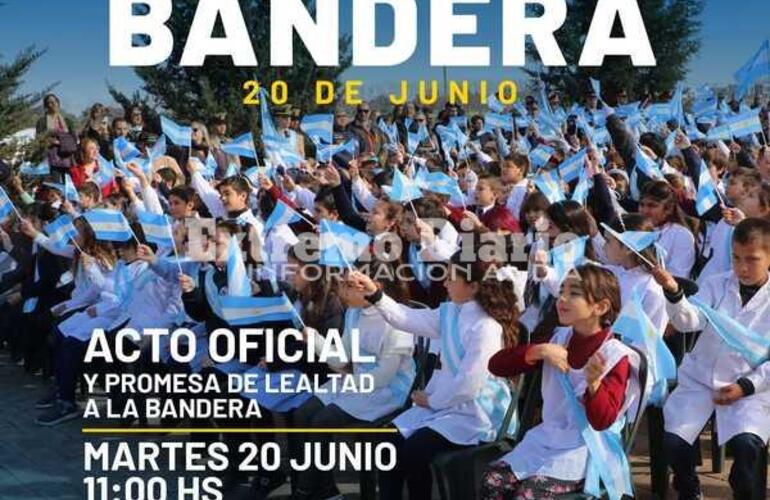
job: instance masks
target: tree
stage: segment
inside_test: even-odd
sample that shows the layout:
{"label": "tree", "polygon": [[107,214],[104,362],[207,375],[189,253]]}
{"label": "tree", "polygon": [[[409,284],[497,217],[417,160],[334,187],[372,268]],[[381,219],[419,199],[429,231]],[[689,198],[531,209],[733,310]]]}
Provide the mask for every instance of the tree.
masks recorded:
{"label": "tree", "polygon": [[[552,88],[559,88],[574,100],[580,98],[589,87],[589,76],[601,81],[603,97],[609,99],[622,89],[627,91],[631,99],[637,99],[646,94],[659,94],[671,91],[677,82],[683,80],[687,72],[687,64],[697,53],[700,47],[699,35],[701,24],[698,18],[703,8],[703,0],[647,0],[638,3],[657,63],[655,67],[633,67],[630,57],[608,56],[601,67],[581,67],[577,66],[598,0],[570,0],[567,20],[556,34],[556,38],[564,54],[568,66],[544,68],[539,64],[540,60],[536,48],[530,44],[527,49],[529,56],[539,62],[536,66],[528,67],[526,71],[531,75],[541,74],[543,80]],[[616,18],[612,37],[621,37],[623,33],[620,23]]]}
{"label": "tree", "polygon": [[[277,80],[286,81],[289,89],[289,103],[302,106],[305,111],[314,109],[314,81],[321,79],[336,82],[351,62],[349,35],[340,38],[340,65],[335,67],[317,67],[298,36],[294,33],[294,63],[292,67],[276,68],[267,66],[266,62],[270,60],[270,3],[262,0],[244,0],[240,2],[245,22],[249,28],[253,47],[260,63],[259,68],[235,67],[229,57],[208,57],[202,67],[184,67],[178,64],[185,46],[189,30],[196,11],[198,0],[180,0],[174,2],[174,10],[167,25],[174,35],[174,45],[171,57],[163,64],[153,67],[137,67],[135,72],[143,81],[143,91],[150,95],[158,105],[170,111],[175,118],[183,121],[206,120],[216,113],[226,112],[231,126],[238,132],[256,128],[259,112],[259,106],[245,106],[243,102],[246,92],[242,89],[245,81],[255,80],[267,85]],[[115,98],[125,106],[124,102],[135,101],[117,92],[111,92]],[[225,33],[219,20],[212,36],[222,37]],[[314,15],[316,3],[312,0],[305,0],[309,11]]]}
{"label": "tree", "polygon": [[[41,98],[44,92],[26,93],[20,93],[20,88],[23,82],[23,78],[34,62],[40,58],[45,51],[38,51],[33,47],[29,47],[21,52],[15,59],[6,64],[0,64],[0,140],[22,129],[34,126],[35,118],[33,107]],[[16,144],[6,144],[0,147],[0,157],[10,159],[21,152]]]}

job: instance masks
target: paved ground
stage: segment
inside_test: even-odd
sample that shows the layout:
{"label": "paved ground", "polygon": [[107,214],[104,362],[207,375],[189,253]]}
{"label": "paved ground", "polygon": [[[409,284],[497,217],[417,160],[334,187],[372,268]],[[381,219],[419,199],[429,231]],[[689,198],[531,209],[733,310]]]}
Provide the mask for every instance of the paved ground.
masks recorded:
{"label": "paved ground", "polygon": [[[24,374],[21,368],[10,363],[7,353],[0,351],[0,500],[33,499],[76,500],[85,498],[83,463],[83,449],[84,439],[80,432],[81,422],[77,420],[52,428],[43,428],[33,424],[37,413],[33,405],[44,391],[45,385],[41,378]],[[638,450],[631,460],[637,489],[637,498],[644,499],[652,498],[649,486],[650,479],[646,450],[646,436],[642,435],[639,440]],[[729,462],[723,474],[710,474],[710,462],[704,445],[704,463],[702,476],[707,499],[730,499],[730,490],[726,480]],[[354,475],[341,478],[340,489],[352,499],[358,496]],[[274,493],[276,498],[286,497],[289,493],[289,487],[285,486]],[[175,489],[171,484],[168,498],[176,498]],[[124,479],[130,474],[115,474]],[[143,477],[152,477],[151,472]]]}

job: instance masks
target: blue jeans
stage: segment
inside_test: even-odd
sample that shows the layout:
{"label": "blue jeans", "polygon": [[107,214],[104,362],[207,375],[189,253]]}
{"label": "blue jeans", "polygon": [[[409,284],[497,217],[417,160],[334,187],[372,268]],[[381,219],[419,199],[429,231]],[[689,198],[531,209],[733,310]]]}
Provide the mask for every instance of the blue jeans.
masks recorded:
{"label": "blue jeans", "polygon": [[[765,452],[765,443],[756,434],[744,433],[735,436],[726,443],[734,456],[734,462],[729,475],[729,482],[735,497],[744,500],[760,500],[752,497],[753,487],[756,483],[761,454]],[[696,472],[697,458],[696,443],[691,445],[678,436],[667,432],[664,437],[664,451],[669,465],[674,473],[674,487],[678,492],[680,500],[686,500],[697,499],[700,493],[700,482]]]}

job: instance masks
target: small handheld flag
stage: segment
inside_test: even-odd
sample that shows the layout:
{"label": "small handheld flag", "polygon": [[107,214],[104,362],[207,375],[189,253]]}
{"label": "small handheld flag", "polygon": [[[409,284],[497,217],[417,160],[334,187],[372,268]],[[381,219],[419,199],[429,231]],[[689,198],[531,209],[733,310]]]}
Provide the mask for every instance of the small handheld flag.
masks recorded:
{"label": "small handheld flag", "polygon": [[121,212],[113,210],[101,209],[97,209],[86,212],[83,216],[89,224],[94,232],[97,239],[107,241],[125,242],[135,237],[128,222]]}
{"label": "small handheld flag", "polygon": [[320,247],[321,253],[319,263],[323,265],[331,267],[341,267],[352,268],[351,263],[356,261],[359,257],[369,245],[372,238],[365,233],[356,230],[340,222],[322,220],[320,224]]}
{"label": "small handheld flag", "polygon": [[265,223],[264,228],[265,233],[266,233],[275,227],[286,224],[291,224],[299,221],[301,218],[297,212],[281,200],[278,200],[273,210]]}
{"label": "small handheld flag", "polygon": [[221,145],[221,150],[227,154],[235,156],[241,156],[249,158],[256,159],[257,157],[252,133],[250,132],[238,137],[227,143]]}
{"label": "small handheld flag", "polygon": [[421,198],[423,195],[419,187],[413,180],[408,178],[397,169],[395,169],[394,174],[392,189],[388,196],[393,201],[397,201],[402,203]]}
{"label": "small handheld flag", "polygon": [[161,115],[161,126],[163,133],[170,141],[179,146],[191,148],[192,138],[192,131],[191,127],[180,125],[168,118]]}
{"label": "small handheld flag", "polygon": [[47,161],[44,161],[39,164],[35,166],[28,162],[21,165],[19,169],[19,173],[23,176],[32,177],[36,177],[45,176],[50,174],[50,167]]}
{"label": "small handheld flag", "polygon": [[63,248],[77,235],[77,231],[73,224],[72,218],[69,215],[65,214],[45,226],[44,229],[50,240],[56,248]]}
{"label": "small handheld flag", "polygon": [[588,237],[584,236],[572,240],[561,245],[557,246],[550,251],[551,258],[553,266],[558,282],[562,282],[569,272],[571,270],[585,259],[585,253]]}
{"label": "small handheld flag", "polygon": [[704,161],[701,161],[698,183],[698,188],[696,198],[696,209],[700,217],[720,203],[720,199],[718,193],[717,188],[711,175]]}
{"label": "small handheld flag", "polygon": [[558,166],[560,177],[567,183],[571,182],[579,177],[581,173],[585,168],[585,161],[587,157],[587,150],[584,148],[574,155],[568,158]]}
{"label": "small handheld flag", "polygon": [[3,220],[7,217],[13,212],[14,212],[21,218],[20,214],[18,212],[12,202],[10,198],[2,187],[0,187],[0,220]]}
{"label": "small handheld flag", "polygon": [[537,168],[541,168],[548,164],[555,151],[551,146],[540,145],[529,153],[530,158],[533,164]]}
{"label": "small handheld flag", "polygon": [[141,156],[141,152],[136,148],[137,147],[124,137],[117,137],[113,142],[113,150],[116,157],[118,157],[125,163]]}
{"label": "small handheld flag", "polygon": [[313,115],[308,115],[303,118],[301,122],[300,127],[316,145],[327,144],[332,144],[333,140],[333,132],[334,116],[331,114],[317,114]]}
{"label": "small handheld flag", "polygon": [[171,224],[167,216],[162,214],[155,214],[144,211],[137,211],[137,221],[141,224],[146,240],[159,246],[169,248],[174,246],[174,242],[170,228]]}
{"label": "small handheld flag", "polygon": [[566,198],[561,186],[560,180],[557,173],[557,170],[541,171],[535,178],[535,185],[546,197],[550,203],[555,203],[566,200]]}
{"label": "small handheld flag", "polygon": [[238,240],[236,236],[232,236],[228,245],[227,266],[227,274],[228,286],[227,295],[233,297],[248,297],[252,295],[251,286],[246,270]]}

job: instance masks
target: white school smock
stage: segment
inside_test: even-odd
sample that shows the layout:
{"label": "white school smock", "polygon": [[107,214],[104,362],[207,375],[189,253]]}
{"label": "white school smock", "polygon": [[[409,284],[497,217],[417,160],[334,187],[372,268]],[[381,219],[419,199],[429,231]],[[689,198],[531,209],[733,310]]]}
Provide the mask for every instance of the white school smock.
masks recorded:
{"label": "white school smock", "polygon": [[[98,290],[98,300],[88,306],[96,307],[96,314],[93,318],[85,311],[77,312],[57,325],[63,336],[86,342],[91,338],[94,329],[107,329],[120,314],[119,300],[115,288],[115,270],[113,269],[108,276],[105,276],[102,285],[91,284],[91,291]],[[129,279],[133,280],[136,276],[147,264],[139,260],[127,265]],[[93,268],[98,266],[89,266]]]}
{"label": "white school smock", "polygon": [[697,281],[700,286],[708,277],[728,272],[732,270],[732,236],[735,228],[722,219],[711,230],[705,250],[705,256],[712,255],[704,267]]}
{"label": "white school smock", "polygon": [[116,319],[108,327],[109,331],[127,322],[124,328],[132,328],[140,332],[147,328],[171,328],[179,315],[179,311],[176,306],[181,297],[174,292],[179,290],[178,286],[160,277],[147,263],[138,268],[132,281],[133,291],[130,302],[122,306]]}
{"label": "white school smock", "polygon": [[[421,428],[428,427],[453,443],[461,445],[476,445],[486,436],[497,433],[498,429],[492,429],[492,424],[477,400],[490,377],[487,367],[490,357],[502,348],[502,326],[485,313],[474,300],[460,305],[458,327],[465,353],[456,376],[446,367],[436,368],[425,390],[430,408],[414,406],[397,417],[393,422],[406,439]],[[389,297],[384,296],[375,306],[387,321],[396,328],[409,331],[416,335],[438,339],[441,335],[439,310],[413,309],[399,304]]]}
{"label": "white school smock", "polygon": [[[358,324],[353,327],[359,329],[359,353],[376,357],[375,366],[366,366],[359,363],[353,363],[353,376],[358,376],[365,373],[371,374],[374,379],[374,389],[371,393],[353,392],[336,392],[320,393],[316,396],[326,405],[334,404],[357,419],[371,422],[401,408],[409,396],[409,390],[415,377],[415,368],[412,356],[414,345],[414,338],[411,334],[394,328],[387,323],[375,307],[369,307],[362,310]],[[342,342],[349,357],[352,353],[350,329],[346,326]],[[315,345],[318,351],[323,344],[317,340]],[[328,389],[333,385],[328,381],[324,387]]]}
{"label": "white school smock", "polygon": [[102,291],[113,292],[113,270],[102,268],[99,264],[93,263],[85,266],[81,263],[74,276],[74,287],[69,299],[53,307],[54,308],[64,305],[63,315],[74,310],[79,309],[93,305],[98,302]]}
{"label": "white school smock", "polygon": [[665,329],[669,321],[666,306],[665,296],[662,289],[646,271],[640,267],[629,269],[613,265],[602,265],[616,275],[620,286],[622,307],[633,297],[634,290],[638,293],[641,299],[644,311],[652,322],[657,332],[662,333]]}
{"label": "white school smock", "polygon": [[658,242],[666,252],[664,260],[665,267],[672,275],[680,277],[689,278],[692,269],[695,263],[695,239],[692,233],[686,228],[680,224],[668,223],[663,226],[659,229],[660,235]]}
{"label": "white school smock", "polygon": [[[666,303],[671,323],[680,331],[686,332],[703,330],[693,350],[685,356],[678,372],[678,385],[669,397],[664,407],[665,429],[679,436],[689,443],[693,443],[711,416],[715,411],[720,446],[740,433],[754,433],[766,442],[770,439],[770,360],[753,369],[742,356],[721,339],[697,308],[683,297],[677,304]],[[763,286],[745,306],[741,305],[738,279],[733,272],[705,278],[697,297],[711,307],[729,316],[756,334],[770,337],[770,281]],[[741,399],[728,406],[714,405],[713,398],[717,390],[734,383],[742,377],[749,379],[755,387],[755,394]]]}
{"label": "white school smock", "polygon": [[[557,370],[551,365],[544,362],[541,389],[543,400],[542,423],[528,431],[521,442],[510,452],[502,458],[510,467],[515,476],[520,480],[535,476],[543,476],[568,481],[579,481],[585,479],[588,459],[588,449],[581,434],[581,429],[577,423],[571,406],[557,377]],[[618,416],[619,420],[629,408],[634,408],[640,396],[640,389],[638,383],[638,368],[640,359],[637,353],[614,338],[609,338],[598,350],[605,357],[606,363],[603,377],[612,370],[623,357],[627,357],[632,368],[626,390],[626,396]],[[582,400],[587,387],[585,368],[577,370],[570,369],[568,377],[578,399]],[[556,344],[567,346],[573,333],[572,328],[557,328],[550,342]]]}
{"label": "white school smock", "polygon": [[506,207],[517,220],[519,220],[520,216],[521,207],[528,193],[528,188],[529,180],[525,178],[517,183],[513,186],[506,202]]}

